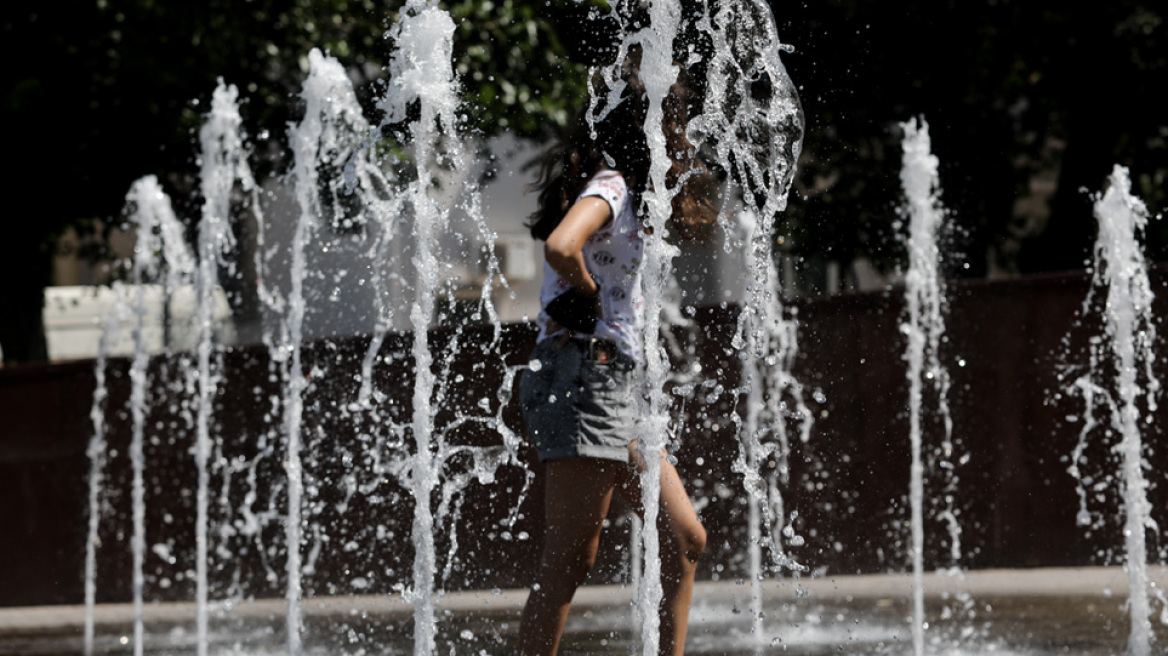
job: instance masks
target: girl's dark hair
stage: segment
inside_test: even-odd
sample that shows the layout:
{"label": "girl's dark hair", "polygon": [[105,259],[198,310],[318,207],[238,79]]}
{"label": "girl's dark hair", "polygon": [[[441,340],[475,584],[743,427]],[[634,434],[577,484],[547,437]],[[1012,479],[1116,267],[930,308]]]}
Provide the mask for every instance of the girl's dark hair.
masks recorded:
{"label": "girl's dark hair", "polygon": [[[602,78],[594,81],[594,92],[599,101],[594,114],[601,117],[589,125],[587,108],[579,114],[566,142],[550,152],[544,161],[539,178],[530,188],[539,192],[538,209],[530,215],[527,225],[534,239],[547,240],[591,177],[604,168],[615,169],[622,174],[631,191],[642,193],[649,183],[650,151],[643,128],[649,104],[639,73],[640,49],[634,45],[620,70],[624,87],[619,101],[612,109],[606,106],[610,88]],[[673,212],[668,226],[671,233],[685,239],[706,237],[717,213],[710,200],[714,182],[697,159],[696,149],[689,141],[686,134],[688,91],[681,81],[674,84],[664,102],[662,127],[671,164],[666,180],[667,188],[678,191],[673,200]]]}

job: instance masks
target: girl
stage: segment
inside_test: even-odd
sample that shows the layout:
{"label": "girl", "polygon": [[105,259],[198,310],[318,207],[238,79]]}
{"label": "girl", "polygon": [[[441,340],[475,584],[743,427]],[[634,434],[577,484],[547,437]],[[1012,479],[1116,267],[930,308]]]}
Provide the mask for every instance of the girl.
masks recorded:
{"label": "girl", "polygon": [[[622,69],[623,90],[615,107],[599,107],[592,125],[582,118],[559,157],[547,161],[539,184],[539,208],[528,223],[534,238],[546,241],[538,342],[520,384],[520,397],[529,437],[536,447],[546,475],[545,515],[547,530],[538,575],[523,612],[520,633],[520,653],[524,656],[556,654],[572,598],[594,564],[602,525],[614,491],[637,513],[643,515],[635,442],[637,434],[642,293],[641,288],[642,236],[640,230],[641,194],[648,184],[649,150],[643,127],[648,104],[633,56]],[[674,466],[661,455],[659,526],[662,558],[661,654],[683,654],[697,559],[705,548],[706,535]],[[683,88],[676,84],[665,101],[663,128],[672,165],[666,186],[678,189],[669,231],[688,237],[699,233],[713,218],[712,207],[703,193],[708,181],[694,161],[694,150],[684,135],[686,106]]]}

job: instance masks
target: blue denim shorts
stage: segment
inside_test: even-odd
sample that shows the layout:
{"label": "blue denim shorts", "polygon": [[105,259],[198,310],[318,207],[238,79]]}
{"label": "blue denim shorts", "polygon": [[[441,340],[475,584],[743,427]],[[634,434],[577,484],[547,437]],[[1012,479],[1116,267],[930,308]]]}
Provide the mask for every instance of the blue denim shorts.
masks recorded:
{"label": "blue denim shorts", "polygon": [[541,461],[578,457],[587,457],[628,462],[628,444],[636,438],[639,418],[634,387],[636,363],[623,352],[606,362],[588,359],[588,342],[571,340],[561,348],[556,348],[557,339],[549,338],[539,343],[530,356],[529,368],[523,372],[520,381],[520,400],[529,439],[537,449]]}

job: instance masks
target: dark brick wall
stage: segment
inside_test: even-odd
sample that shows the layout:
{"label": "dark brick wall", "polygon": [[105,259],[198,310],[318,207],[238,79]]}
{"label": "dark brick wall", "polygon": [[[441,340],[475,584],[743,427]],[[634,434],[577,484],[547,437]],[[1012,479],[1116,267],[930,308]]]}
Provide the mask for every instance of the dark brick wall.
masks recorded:
{"label": "dark brick wall", "polygon": [[[965,566],[974,568],[1082,565],[1113,562],[1120,547],[1118,510],[1093,531],[1076,527],[1077,495],[1065,462],[1078,438],[1077,403],[1056,395],[1064,336],[1071,334],[1070,352],[1081,353],[1092,333],[1092,318],[1079,317],[1087,280],[1073,275],[951,285],[944,359],[952,376],[951,405],[958,451],[969,459],[956,470]],[[808,444],[793,438],[783,507],[798,514],[792,527],[805,544],[789,547],[791,556],[810,569],[839,573],[904,570],[906,561],[909,447],[900,291],[798,300],[800,352],[795,366],[817,421]],[[306,517],[307,594],[384,593],[410,578],[412,497],[395,480],[386,444],[409,436],[387,430],[366,411],[350,411],[367,337],[314,342],[303,352],[310,384],[305,400]],[[93,362],[0,370],[0,605],[81,603]],[[265,350],[246,346],[225,353],[213,429],[216,438],[211,509],[213,595],[282,595],[284,480],[278,379]],[[182,377],[179,355],[152,361],[147,453],[147,596],[160,599],[193,598],[195,475],[190,381]],[[454,539],[460,555],[438,576],[444,588],[526,586],[539,550],[541,479],[527,447],[520,448],[528,469],[509,465],[448,501],[451,511],[438,534],[441,567]],[[746,495],[732,465],[738,453],[732,412],[745,409],[733,394],[699,386],[693,394],[674,394],[680,449],[675,453],[711,535],[701,578],[737,578],[745,575]],[[505,326],[498,345],[488,329],[438,330],[431,335],[437,373],[448,382],[439,400],[436,424],[451,444],[501,445],[490,424],[464,420],[456,409],[486,403],[492,412],[508,399],[498,352],[510,367],[523,364],[535,334],[528,325]],[[129,363],[118,359],[109,364],[110,396],[106,403],[110,447],[99,554],[99,600],[128,601],[130,572]],[[671,355],[678,366],[730,391],[740,384],[740,363],[730,345],[737,317],[735,308],[701,308],[692,327],[671,334]],[[404,425],[411,415],[412,379],[409,335],[387,339],[375,376],[379,415]],[[627,574],[628,523],[616,508],[594,579],[609,580]],[[1161,419],[1155,416],[1146,433],[1155,516],[1165,524]],[[1116,459],[1102,438],[1089,449],[1103,498],[1094,509],[1114,508],[1117,482],[1107,480]],[[926,523],[929,566],[947,565],[948,534],[934,514]],[[1168,271],[1153,270],[1157,316],[1164,316]],[[928,504],[939,509],[942,479],[935,467],[928,476]],[[472,461],[467,453],[451,456],[446,472],[471,472]],[[509,404],[503,414],[506,425],[521,435],[519,413]],[[926,421],[929,452],[940,442],[937,421]],[[1165,349],[1163,335],[1157,345],[1162,378]]]}

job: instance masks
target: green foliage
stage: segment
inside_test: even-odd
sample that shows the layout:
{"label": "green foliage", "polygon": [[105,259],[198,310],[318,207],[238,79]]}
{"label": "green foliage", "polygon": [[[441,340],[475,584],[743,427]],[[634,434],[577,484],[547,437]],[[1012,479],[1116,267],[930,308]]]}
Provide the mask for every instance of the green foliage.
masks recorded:
{"label": "green foliage", "polygon": [[[246,126],[262,155],[278,154],[287,123],[297,120],[296,94],[307,71],[307,52],[315,46],[337,57],[348,68],[368,109],[393,44],[383,36],[396,19],[402,0],[208,0],[196,3],[165,3],[154,0],[101,0],[76,4],[69,10],[40,17],[24,3],[9,4],[3,11],[4,53],[24,65],[7,73],[2,98],[5,123],[24,125],[28,141],[22,144],[34,158],[45,152],[44,164],[69,180],[78,202],[54,209],[54,231],[85,217],[109,217],[120,211],[120,198],[134,178],[149,172],[181,177],[191,171],[191,133],[199,126],[217,77],[240,87]],[[505,131],[525,137],[547,138],[566,123],[568,113],[584,92],[584,66],[570,62],[552,19],[571,15],[580,8],[570,0],[547,3],[527,0],[461,1],[449,6],[456,21],[456,67],[464,86],[472,126],[486,136]],[[272,157],[267,168],[278,169],[282,162]],[[71,157],[59,158],[60,148],[68,148]]]}
{"label": "green foliage", "polygon": [[[1120,0],[1086,9],[1045,0],[989,0],[886,3],[869,0],[833,0],[801,6],[773,3],[783,40],[798,47],[785,61],[801,93],[808,124],[803,163],[783,232],[795,254],[844,261],[863,255],[890,269],[901,261],[897,243],[900,151],[898,123],[919,115],[929,121],[934,150],[941,163],[942,199],[957,227],[947,248],[952,275],[984,276],[990,259],[1004,270],[1035,271],[1081,268],[1095,231],[1090,198],[1079,189],[1100,191],[1114,163],[1130,166],[1137,191],[1155,213],[1165,208],[1165,178],[1168,173],[1168,116],[1154,99],[1168,81],[1165,9],[1145,0]],[[1168,260],[1168,222],[1158,221],[1149,228],[1148,251],[1153,259]],[[1052,197],[1019,204],[1043,181],[1058,186]]]}
{"label": "green foliage", "polygon": [[[384,35],[396,20],[403,0],[203,0],[199,2],[163,2],[159,0],[64,0],[42,11],[38,4],[15,0],[0,7],[0,53],[8,63],[0,89],[0,121],[11,130],[9,151],[18,164],[4,180],[10,229],[0,245],[0,275],[5,281],[0,301],[19,299],[4,306],[39,322],[41,290],[49,281],[49,262],[57,237],[70,225],[85,231],[95,218],[108,219],[120,214],[125,193],[134,179],[153,172],[163,178],[181,217],[198,217],[195,136],[218,78],[239,87],[246,129],[254,150],[253,167],[260,176],[284,170],[286,127],[300,118],[297,95],[307,71],[307,53],[315,46],[337,57],[348,71],[368,112],[372,115],[377,82],[393,45]],[[455,44],[471,127],[486,136],[504,132],[544,140],[561,128],[583,95],[585,68],[572,63],[556,32],[590,6],[571,1],[503,0],[479,3],[463,0],[449,4],[459,26]],[[5,342],[6,355],[23,349]]]}
{"label": "green foliage", "polygon": [[[553,3],[538,3],[516,0],[462,0],[451,5],[450,11],[458,26],[455,38],[456,71],[465,86],[471,123],[486,134],[508,132],[514,136],[544,140],[552,137],[567,126],[573,111],[587,95],[585,66],[569,59],[564,45],[560,40],[549,10]],[[576,2],[557,0],[555,7],[562,10],[575,8]]]}
{"label": "green foliage", "polygon": [[[985,254],[1019,271],[1080,267],[1094,232],[1090,200],[1079,189],[1098,190],[1115,162],[1130,166],[1136,190],[1155,213],[1165,209],[1168,166],[1168,116],[1158,98],[1168,79],[1167,10],[1148,0],[1118,0],[1086,10],[1050,0],[990,0],[887,3],[873,0],[827,0],[813,3],[773,3],[782,38],[798,50],[784,59],[803,99],[808,128],[796,192],[781,228],[788,247],[800,255],[848,261],[864,255],[890,267],[896,265],[900,150],[897,123],[921,114],[928,120],[941,168],[943,200],[959,226],[951,247],[966,254],[953,262],[953,273],[978,276],[987,270]],[[312,46],[328,51],[344,63],[370,113],[392,44],[384,35],[396,20],[403,0],[204,0],[198,3],[151,0],[65,0],[42,10],[37,3],[15,0],[0,6],[0,52],[7,64],[0,88],[0,112],[16,171],[4,177],[8,234],[0,247],[0,302],[30,316],[37,313],[55,237],[67,227],[118,215],[131,181],[150,172],[163,176],[182,216],[198,216],[194,136],[218,77],[239,87],[259,174],[282,171],[286,126],[298,119],[297,96]],[[503,133],[548,140],[564,127],[585,94],[585,65],[603,58],[612,37],[600,0],[449,0],[446,5],[457,22],[455,65],[463,84],[468,127],[486,136]],[[1050,217],[1014,205],[1042,175],[1057,181],[1057,192],[1042,205]],[[1168,261],[1168,221],[1153,221],[1148,237],[1151,258]]]}

